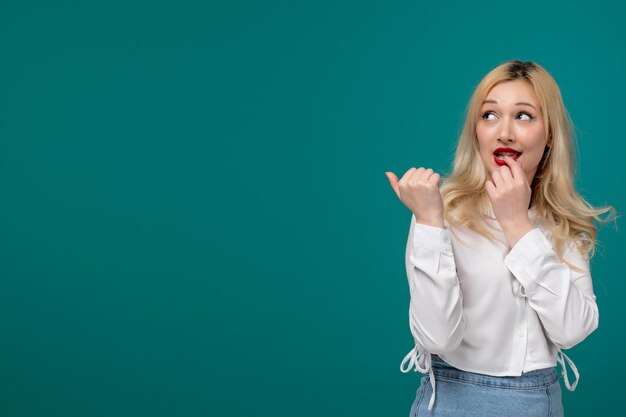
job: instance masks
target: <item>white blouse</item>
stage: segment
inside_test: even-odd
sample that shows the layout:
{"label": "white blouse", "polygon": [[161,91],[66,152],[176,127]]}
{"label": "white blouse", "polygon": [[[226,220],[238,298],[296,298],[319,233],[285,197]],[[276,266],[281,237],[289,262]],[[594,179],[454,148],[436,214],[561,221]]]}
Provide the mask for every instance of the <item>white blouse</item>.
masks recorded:
{"label": "white blouse", "polygon": [[[467,228],[452,227],[444,220],[444,229],[418,224],[412,214],[406,250],[406,268],[410,292],[409,324],[416,345],[406,356],[400,366],[401,372],[418,371],[429,374],[433,390],[429,405],[431,410],[435,400],[435,380],[431,364],[431,354],[438,354],[444,361],[461,370],[495,376],[519,376],[524,372],[555,366],[559,362],[567,389],[573,392],[580,376],[574,364],[561,350],[571,348],[583,340],[598,327],[599,314],[593,290],[588,258],[581,255],[572,241],[565,250],[563,258],[583,271],[579,273],[559,261],[552,246],[550,234],[537,218],[533,207],[529,211],[529,217],[535,228],[524,235],[511,249],[490,205],[486,220],[497,241],[492,241]],[[577,377],[571,387],[565,367],[564,357]]]}

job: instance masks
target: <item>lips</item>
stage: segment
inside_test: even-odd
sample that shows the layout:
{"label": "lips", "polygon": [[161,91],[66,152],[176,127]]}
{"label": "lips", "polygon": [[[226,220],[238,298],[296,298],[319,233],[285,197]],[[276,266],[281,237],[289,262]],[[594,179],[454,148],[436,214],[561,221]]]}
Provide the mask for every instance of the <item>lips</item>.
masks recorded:
{"label": "lips", "polygon": [[515,161],[521,156],[522,152],[511,148],[504,148],[502,147],[497,149],[493,152],[494,156],[494,160],[497,165],[507,165],[503,158],[506,155],[512,156]]}

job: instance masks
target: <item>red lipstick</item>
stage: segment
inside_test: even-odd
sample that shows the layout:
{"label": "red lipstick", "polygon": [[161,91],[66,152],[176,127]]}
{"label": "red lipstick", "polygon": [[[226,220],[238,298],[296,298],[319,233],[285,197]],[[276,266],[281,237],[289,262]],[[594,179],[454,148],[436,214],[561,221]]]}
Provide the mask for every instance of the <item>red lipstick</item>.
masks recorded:
{"label": "red lipstick", "polygon": [[498,148],[493,152],[494,156],[494,160],[497,165],[502,166],[507,165],[504,159],[500,159],[497,154],[506,153],[513,153],[517,155],[512,158],[516,160],[521,156],[522,152],[511,148],[505,147],[501,147],[499,148]]}

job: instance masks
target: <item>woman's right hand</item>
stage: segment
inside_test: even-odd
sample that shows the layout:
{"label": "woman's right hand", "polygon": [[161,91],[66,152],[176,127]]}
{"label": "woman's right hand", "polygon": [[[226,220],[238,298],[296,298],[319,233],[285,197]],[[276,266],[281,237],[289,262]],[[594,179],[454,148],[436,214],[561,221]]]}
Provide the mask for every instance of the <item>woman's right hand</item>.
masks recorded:
{"label": "woman's right hand", "polygon": [[406,172],[400,181],[393,172],[386,172],[386,175],[394,191],[402,202],[415,216],[418,223],[424,224],[436,227],[444,228],[443,215],[443,201],[439,189],[440,174],[434,173],[431,168],[427,169],[421,167],[417,169],[413,167]]}

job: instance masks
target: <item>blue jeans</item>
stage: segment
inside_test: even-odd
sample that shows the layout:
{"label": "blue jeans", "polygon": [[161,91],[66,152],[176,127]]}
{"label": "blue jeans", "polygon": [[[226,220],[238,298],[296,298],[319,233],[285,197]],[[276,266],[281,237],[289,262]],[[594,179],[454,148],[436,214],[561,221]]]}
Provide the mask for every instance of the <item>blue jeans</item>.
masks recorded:
{"label": "blue jeans", "polygon": [[463,371],[452,366],[437,357],[433,356],[432,364],[436,385],[436,398],[432,410],[428,410],[428,404],[432,391],[428,373],[422,376],[420,386],[416,393],[416,397],[411,409],[410,417],[428,416],[433,417],[519,417],[563,417],[563,409],[561,388],[555,367],[531,371],[518,376],[508,376],[498,377]]}

